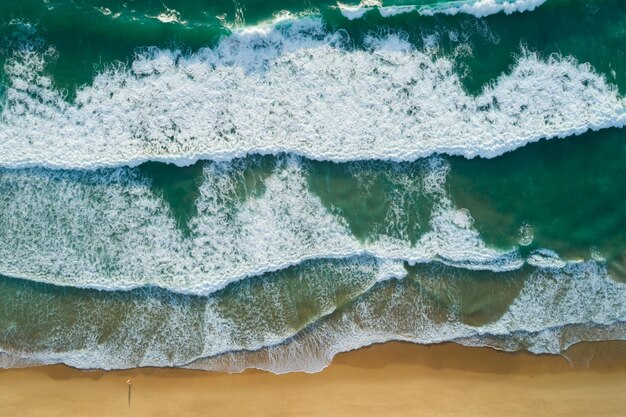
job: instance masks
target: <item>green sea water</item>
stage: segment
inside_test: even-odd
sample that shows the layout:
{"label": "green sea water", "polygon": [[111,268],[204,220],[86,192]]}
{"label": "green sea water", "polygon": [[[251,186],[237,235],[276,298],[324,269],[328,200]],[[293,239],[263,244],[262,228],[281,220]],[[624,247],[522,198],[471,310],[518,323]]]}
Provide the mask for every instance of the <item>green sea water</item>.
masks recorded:
{"label": "green sea water", "polygon": [[[626,86],[623,77],[626,52],[624,45],[624,3],[616,0],[586,1],[557,0],[548,2],[531,13],[495,14],[479,20],[470,15],[444,16],[421,16],[413,13],[384,18],[372,11],[360,19],[350,21],[344,18],[334,2],[266,2],[130,1],[126,2],[38,0],[28,0],[18,2],[4,2],[0,11],[1,26],[5,46],[2,50],[4,58],[11,53],[12,47],[21,37],[29,35],[30,30],[19,30],[19,23],[37,26],[36,38],[54,47],[59,52],[51,69],[56,84],[70,92],[80,85],[90,83],[96,73],[118,61],[129,62],[138,48],[153,46],[191,51],[216,44],[221,37],[242,26],[267,24],[284,11],[295,15],[320,12],[329,31],[345,30],[356,45],[363,41],[363,34],[374,32],[400,31],[419,47],[429,35],[440,34],[438,45],[442,54],[449,54],[461,43],[470,43],[473,53],[458,60],[466,75],[462,80],[469,91],[475,93],[510,67],[523,46],[547,56],[554,53],[572,56],[582,62],[588,62],[622,89]],[[163,22],[156,17],[169,11],[179,22]],[[409,1],[411,5],[437,5],[434,1]],[[453,40],[446,36],[449,32],[457,32]],[[398,6],[404,2],[389,3]]]}
{"label": "green sea water", "polygon": [[[626,94],[626,4],[620,1],[549,0],[530,11],[483,13],[480,2],[382,2],[351,21],[345,5],[323,1],[181,1],[23,0],[0,3],[1,126],[6,132],[16,120],[29,120],[17,139],[22,148],[0,168],[0,366],[61,362],[83,368],[125,368],[137,366],[191,366],[221,371],[255,366],[275,371],[321,370],[336,353],[387,340],[437,343],[445,341],[554,354],[581,340],[626,339],[626,144],[621,120],[626,104],[618,100],[616,114],[592,116]],[[460,113],[442,123],[415,127],[445,144],[462,122],[501,126],[495,146],[517,136],[527,107],[539,102],[543,122],[516,143],[501,156],[480,157],[493,129],[463,145],[479,156],[467,159],[452,150],[400,161],[383,152],[376,158],[333,158],[271,146],[271,141],[307,127],[290,125],[310,115],[316,129],[350,123],[366,102],[378,105],[371,133],[392,140],[394,124],[404,127],[395,104],[412,103],[400,114],[433,114],[446,108],[416,95],[415,80],[401,86],[403,56],[424,52],[425,62],[450,62],[450,70],[437,72],[426,64],[413,70],[433,74],[433,90],[454,84],[454,76],[467,97],[479,99],[475,112],[514,112],[505,124]],[[142,121],[131,137],[148,144],[145,158],[114,139],[126,135],[114,106],[96,119],[107,133],[88,132],[77,147],[72,136],[97,111],[80,113],[92,103],[127,91],[131,101],[151,90],[165,92],[150,96],[181,116],[167,133],[150,129],[161,122],[158,113],[138,106],[136,117]],[[181,139],[189,129],[201,142],[203,129],[215,130],[235,150],[248,125],[234,113],[248,114],[252,127],[270,99],[279,102],[268,115],[276,124],[247,142],[255,145],[229,159],[206,152],[203,157],[184,159],[195,148]],[[195,60],[206,47],[220,52],[219,58],[201,59],[202,71],[223,71],[219,81],[236,92],[243,81],[251,89],[271,78],[274,97],[255,97],[252,89],[233,99],[224,93],[195,96],[207,83],[177,84],[179,60]],[[278,85],[302,82],[301,58],[330,35],[343,58],[324,60],[322,55],[307,55],[321,69],[305,86],[318,85],[320,95],[308,95],[304,114]],[[321,83],[353,77],[341,61],[357,55],[366,63],[372,95],[356,94],[369,87],[354,81],[342,123],[330,118],[335,101]],[[324,130],[336,149],[377,151],[381,142],[357,137],[358,125],[346,130]],[[79,158],[93,150],[119,149],[126,162],[82,167]],[[134,85],[142,59],[175,55],[173,70],[153,64],[147,83]],[[488,91],[502,85],[523,85],[507,91],[527,98],[515,109]],[[585,100],[571,107],[555,99],[575,82]],[[60,169],[45,162],[46,148],[76,162]],[[57,131],[37,132],[39,120],[71,120]],[[284,36],[291,26],[311,18],[322,27]],[[211,103],[217,122],[209,127],[200,101]],[[383,16],[392,6],[411,6],[412,12]],[[375,95],[385,84],[398,89],[395,96]],[[273,62],[293,66],[272,78]],[[50,140],[43,151],[35,147],[37,133]],[[392,37],[395,43],[377,49],[376,42]],[[22,159],[43,158],[41,164],[21,164]],[[447,14],[466,5],[472,13]],[[525,56],[534,66],[518,70]],[[249,62],[270,55],[258,68]]]}

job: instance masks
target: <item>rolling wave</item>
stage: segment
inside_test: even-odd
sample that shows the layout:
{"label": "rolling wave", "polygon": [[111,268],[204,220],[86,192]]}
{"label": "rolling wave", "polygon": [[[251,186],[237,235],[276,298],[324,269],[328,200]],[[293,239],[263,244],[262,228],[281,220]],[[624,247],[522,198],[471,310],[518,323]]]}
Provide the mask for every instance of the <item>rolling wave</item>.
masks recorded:
{"label": "rolling wave", "polygon": [[[286,156],[276,159],[276,166],[266,173],[256,191],[246,183],[246,170],[258,166],[258,159],[206,164],[195,204],[196,214],[190,218],[188,237],[178,226],[166,201],[151,186],[149,179],[130,169],[87,171],[7,170],[0,173],[0,211],[13,215],[0,217],[0,274],[59,285],[108,290],[126,290],[143,286],[156,286],[177,292],[193,294],[208,294],[244,278],[282,269],[312,259],[334,259],[368,255],[387,262],[427,263],[433,261],[469,269],[500,271],[517,269],[524,265],[524,258],[514,249],[503,251],[488,247],[474,228],[469,212],[455,208],[444,190],[449,165],[441,158],[432,158],[424,162],[417,178],[407,182],[407,174],[399,169],[388,174],[401,193],[417,193],[427,196],[434,204],[424,231],[414,243],[409,239],[402,219],[411,214],[398,212],[399,207],[390,206],[385,223],[405,232],[380,231],[361,239],[352,234],[348,222],[337,210],[326,206],[309,188],[303,163],[298,157]],[[405,272],[401,265],[390,270],[382,279],[404,276]]]}
{"label": "rolling wave", "polygon": [[[337,354],[370,345],[394,340],[423,344],[431,344],[451,341],[469,346],[486,346],[506,351],[526,350],[538,354],[558,354],[580,341],[626,340],[625,307],[623,302],[626,286],[609,278],[602,264],[592,261],[571,265],[564,270],[539,268],[529,274],[519,294],[501,317],[483,325],[472,325],[462,322],[452,309],[446,314],[437,314],[431,300],[421,291],[413,289],[403,281],[385,291],[371,291],[360,298],[350,307],[326,318],[281,344],[253,352],[239,351],[197,360],[187,366],[196,369],[236,372],[249,368],[261,369],[276,373],[297,372],[321,372]],[[440,279],[442,271],[438,269],[433,279]]]}
{"label": "rolling wave", "polygon": [[[367,257],[338,261],[315,261],[289,272],[281,272],[272,277],[255,278],[223,292],[206,297],[186,296],[150,289],[111,293],[94,291],[34,288],[17,283],[19,292],[4,287],[3,294],[17,294],[4,313],[0,312],[0,321],[10,321],[0,328],[0,348],[6,355],[0,359],[1,367],[41,363],[64,363],[81,368],[126,368],[140,366],[185,366],[202,369],[235,372],[254,367],[278,373],[297,371],[318,372],[338,353],[389,340],[401,340],[427,344],[451,341],[472,346],[488,346],[511,351],[523,349],[536,353],[558,353],[575,343],[585,340],[626,340],[625,307],[626,285],[612,280],[601,263],[593,261],[572,264],[562,269],[532,267],[519,277],[497,272],[489,282],[478,280],[463,270],[426,264],[401,281],[376,282],[379,263]],[[472,321],[472,301],[459,297],[464,280],[470,280],[479,301],[488,293],[490,302],[503,298],[506,303],[502,311],[479,322]],[[40,310],[32,308],[33,303],[43,306]]]}
{"label": "rolling wave", "polygon": [[325,33],[320,19],[301,19],[270,27],[249,29],[224,38],[215,49],[204,49],[187,56],[175,50],[150,49],[138,55],[130,67],[122,65],[99,74],[90,85],[78,89],[74,103],[67,102],[44,71],[51,49],[45,53],[25,47],[5,64],[8,82],[0,117],[0,166],[8,168],[32,167],[94,169],[102,167],[135,166],[147,161],[162,161],[186,166],[200,159],[223,161],[251,154],[291,153],[315,160],[343,161],[380,159],[406,162],[437,153],[490,158],[543,138],[560,138],[613,126],[623,126],[626,119],[625,103],[618,91],[588,65],[578,63],[572,58],[553,56],[545,59],[524,50],[511,70],[483,88],[477,97],[466,94],[452,58],[440,57],[433,50],[418,51],[400,35],[367,36],[365,51],[347,48],[344,32]]}
{"label": "rolling wave", "polygon": [[479,18],[498,13],[504,13],[509,14],[517,12],[522,12],[531,11],[543,4],[547,0],[471,0],[467,1],[450,1],[428,5],[391,5],[383,6],[381,1],[369,1],[363,2],[356,6],[343,4],[339,3],[338,5],[344,17],[350,20],[361,18],[367,13],[373,10],[377,10],[383,18],[400,14],[416,12],[424,16],[431,16],[435,14],[440,14],[455,15],[459,13],[471,14]]}

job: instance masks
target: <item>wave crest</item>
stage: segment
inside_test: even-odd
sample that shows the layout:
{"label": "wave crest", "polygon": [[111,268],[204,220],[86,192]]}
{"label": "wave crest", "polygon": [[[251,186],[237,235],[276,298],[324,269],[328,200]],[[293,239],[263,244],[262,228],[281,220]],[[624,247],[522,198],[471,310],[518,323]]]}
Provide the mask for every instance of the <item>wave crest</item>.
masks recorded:
{"label": "wave crest", "polygon": [[431,16],[437,14],[455,15],[461,13],[469,14],[479,18],[498,13],[511,14],[517,12],[522,12],[531,11],[543,4],[547,0],[466,0],[464,1],[449,1],[438,4],[421,6],[413,5],[400,5],[382,6],[382,3],[378,1],[365,1],[355,6],[338,3],[338,6],[343,16],[350,20],[357,19],[363,17],[366,13],[376,9],[382,17],[388,17],[406,13],[416,12],[424,16]]}
{"label": "wave crest", "polygon": [[[258,191],[248,190],[245,169],[255,166],[257,160],[238,160],[231,163],[213,163],[205,165],[196,203],[197,213],[189,221],[189,237],[180,230],[164,198],[154,191],[149,180],[130,169],[83,171],[6,170],[0,173],[0,211],[14,214],[0,218],[0,274],[67,286],[113,290],[126,290],[142,286],[156,286],[183,293],[208,294],[244,278],[282,269],[312,259],[334,259],[368,255],[384,260],[426,263],[434,260],[464,268],[500,271],[517,269],[525,263],[517,250],[504,251],[488,248],[472,225],[471,215],[466,211],[455,208],[444,190],[448,164],[439,158],[429,159],[422,168],[422,175],[410,180],[402,170],[390,171],[389,180],[396,181],[399,193],[422,193],[434,202],[427,230],[412,244],[402,219],[411,213],[398,212],[400,207],[390,206],[385,222],[392,230],[382,230],[359,240],[352,234],[345,218],[331,207],[327,207],[309,188],[301,159],[288,156],[276,159],[276,166],[259,179],[261,186]],[[403,267],[399,267],[381,279],[404,276]]]}
{"label": "wave crest", "polygon": [[74,103],[67,103],[40,69],[46,60],[39,54],[29,51],[11,59],[6,69],[10,79],[0,120],[0,167],[95,168],[138,164],[151,160],[187,165],[200,159],[229,160],[251,154],[292,153],[316,160],[346,161],[380,159],[398,161],[414,160],[435,153],[490,158],[543,138],[564,137],[594,129],[623,125],[626,118],[624,102],[618,91],[588,65],[577,63],[574,59],[554,56],[544,59],[524,51],[508,74],[503,74],[475,97],[465,92],[452,60],[417,50],[399,36],[371,37],[368,50],[348,50],[341,35],[324,33],[320,20],[306,19],[273,27],[252,29],[227,37],[214,49],[205,49],[186,57],[177,51],[152,49],[138,56],[131,66],[107,71],[95,77],[93,84],[79,89]]}

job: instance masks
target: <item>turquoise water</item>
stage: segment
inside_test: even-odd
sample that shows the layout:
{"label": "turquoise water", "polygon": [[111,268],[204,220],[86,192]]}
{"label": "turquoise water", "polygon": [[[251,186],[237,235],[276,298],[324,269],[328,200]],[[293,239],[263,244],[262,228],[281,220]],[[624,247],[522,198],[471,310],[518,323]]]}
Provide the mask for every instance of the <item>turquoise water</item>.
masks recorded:
{"label": "turquoise water", "polygon": [[393,339],[425,344],[444,342],[555,354],[583,340],[626,340],[626,163],[624,81],[626,9],[620,1],[383,2],[356,5],[328,2],[68,1],[4,1],[0,6],[1,111],[0,139],[0,366],[63,363],[82,368],[126,368],[140,366],[183,366],[227,372],[256,367],[277,372],[320,371],[339,352]]}

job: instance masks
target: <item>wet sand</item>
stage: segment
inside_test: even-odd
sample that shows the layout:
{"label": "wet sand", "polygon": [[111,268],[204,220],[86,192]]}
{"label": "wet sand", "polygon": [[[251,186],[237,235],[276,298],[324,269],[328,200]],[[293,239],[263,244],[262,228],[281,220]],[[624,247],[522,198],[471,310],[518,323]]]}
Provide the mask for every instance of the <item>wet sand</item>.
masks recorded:
{"label": "wet sand", "polygon": [[[0,416],[328,416],[603,416],[626,416],[626,343],[610,342],[575,346],[568,354],[576,366],[561,356],[537,356],[525,353],[510,354],[483,348],[469,348],[447,343],[431,347],[393,342],[339,355],[330,367],[318,374],[300,374],[276,375],[259,371],[249,371],[234,375],[175,369],[137,369],[126,371],[81,371],[63,366],[53,366],[6,370],[0,370]],[[131,407],[128,406],[128,377],[132,380]]]}

